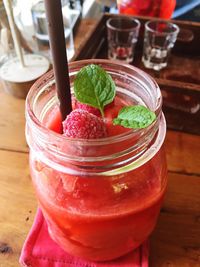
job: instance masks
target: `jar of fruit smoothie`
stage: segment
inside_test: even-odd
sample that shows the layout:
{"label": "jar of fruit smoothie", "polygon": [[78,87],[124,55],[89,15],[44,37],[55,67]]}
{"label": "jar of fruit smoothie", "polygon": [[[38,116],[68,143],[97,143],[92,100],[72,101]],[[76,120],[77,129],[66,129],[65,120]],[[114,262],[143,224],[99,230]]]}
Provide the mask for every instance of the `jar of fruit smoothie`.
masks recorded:
{"label": "jar of fruit smoothie", "polygon": [[176,4],[176,0],[126,0],[117,0],[117,4],[118,8],[120,14],[133,15],[144,16],[155,17],[165,19],[170,19],[174,11]]}
{"label": "jar of fruit smoothie", "polygon": [[[80,69],[90,64],[94,64],[103,68],[112,78],[116,87],[116,94],[114,100],[104,107],[104,118],[100,113],[95,116],[105,124],[107,135],[101,138],[92,139],[72,138],[62,134],[61,116],[59,112],[54,76],[52,71],[45,75],[34,84],[28,95],[26,103],[26,135],[28,144],[30,148],[30,167],[33,183],[40,206],[47,223],[50,236],[67,252],[79,257],[90,260],[101,261],[113,259],[132,251],[148,238],[155,226],[166,189],[167,180],[166,176],[167,170],[163,144],[166,132],[166,125],[164,116],[161,109],[162,105],[162,99],[159,87],[151,77],[142,71],[130,65],[104,60],[93,59],[74,62],[69,64],[69,71],[73,104],[73,109],[77,109],[73,91],[75,78]],[[121,125],[114,125],[113,120],[123,106],[143,105],[155,113],[155,120],[147,127],[136,129],[127,128]]]}

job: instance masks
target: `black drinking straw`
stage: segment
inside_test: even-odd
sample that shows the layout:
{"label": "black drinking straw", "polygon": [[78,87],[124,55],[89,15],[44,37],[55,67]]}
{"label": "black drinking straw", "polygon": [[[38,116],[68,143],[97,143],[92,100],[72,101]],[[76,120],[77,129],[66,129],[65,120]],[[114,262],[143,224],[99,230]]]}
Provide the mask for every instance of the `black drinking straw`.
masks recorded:
{"label": "black drinking straw", "polygon": [[53,63],[53,68],[56,84],[58,98],[60,102],[60,110],[62,117],[63,121],[70,112],[71,112],[72,108],[71,103],[70,82],[69,77],[68,64],[66,50],[63,21],[62,12],[61,0],[45,0],[45,5],[49,36],[50,47],[52,55]]}

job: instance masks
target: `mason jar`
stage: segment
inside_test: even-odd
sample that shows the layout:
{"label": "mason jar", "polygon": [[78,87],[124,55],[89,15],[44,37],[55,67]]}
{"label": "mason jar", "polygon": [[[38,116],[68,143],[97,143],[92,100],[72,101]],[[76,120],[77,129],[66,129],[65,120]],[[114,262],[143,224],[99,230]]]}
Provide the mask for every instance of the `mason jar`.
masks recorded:
{"label": "mason jar", "polygon": [[162,99],[160,90],[156,82],[146,73],[130,65],[104,60],[93,59],[74,62],[69,64],[69,72],[72,97],[74,79],[78,71],[83,67],[89,64],[98,64],[111,75],[116,85],[117,96],[130,103],[144,105],[156,113],[156,120],[148,127],[144,129],[131,129],[121,134],[104,138],[86,140],[66,137],[47,128],[46,123],[59,104],[57,96],[54,76],[52,70],[35,83],[30,90],[26,102],[26,136],[30,151],[30,169],[33,183],[38,201],[48,226],[48,230],[52,239],[70,254],[92,261],[101,261],[113,259],[132,251],[146,240],[154,228],[157,220],[167,183],[167,169],[163,144],[166,132],[166,125],[164,116],[162,112]]}

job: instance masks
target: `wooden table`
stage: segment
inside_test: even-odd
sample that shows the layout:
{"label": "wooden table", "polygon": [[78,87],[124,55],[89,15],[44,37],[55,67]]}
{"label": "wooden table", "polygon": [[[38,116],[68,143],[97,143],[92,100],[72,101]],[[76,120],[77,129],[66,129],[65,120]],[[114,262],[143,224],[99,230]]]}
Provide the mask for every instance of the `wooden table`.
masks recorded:
{"label": "wooden table", "polygon": [[[165,143],[169,173],[169,184],[163,207],[161,212],[157,226],[151,238],[150,266],[155,267],[200,267],[200,152],[200,137],[184,133],[172,131],[168,131]],[[18,260],[23,243],[32,224],[37,206],[29,172],[28,161],[28,148],[26,144],[24,132],[25,121],[24,114],[24,100],[15,98],[5,93],[0,86],[0,194],[0,267],[19,267]],[[93,22],[84,20],[81,24],[76,35],[75,42],[77,49],[81,41],[84,36],[85,37],[93,26]]]}

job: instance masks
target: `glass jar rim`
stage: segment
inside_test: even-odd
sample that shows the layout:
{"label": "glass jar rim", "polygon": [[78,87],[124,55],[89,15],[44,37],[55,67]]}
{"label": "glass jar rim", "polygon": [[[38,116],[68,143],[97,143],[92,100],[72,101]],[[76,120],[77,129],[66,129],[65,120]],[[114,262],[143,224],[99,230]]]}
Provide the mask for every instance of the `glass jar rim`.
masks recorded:
{"label": "glass jar rim", "polygon": [[47,82],[50,78],[52,84],[55,84],[54,73],[53,75],[53,70],[51,70],[45,74],[39,79],[38,79],[30,89],[26,99],[26,116],[30,119],[33,124],[33,126],[39,130],[44,131],[42,132],[51,136],[51,137],[61,141],[73,143],[81,142],[81,143],[86,145],[90,144],[91,146],[104,145],[112,143],[116,143],[127,139],[132,137],[135,135],[142,135],[146,133],[152,129],[158,121],[161,114],[162,99],[159,87],[155,81],[148,74],[136,67],[125,63],[118,62],[114,62],[109,60],[103,59],[88,59],[84,60],[76,61],[69,63],[69,71],[73,69],[76,66],[80,65],[97,64],[101,65],[102,64],[117,65],[121,68],[127,68],[134,71],[139,74],[145,76],[145,77],[151,85],[156,91],[157,96],[155,108],[153,111],[156,115],[156,119],[151,125],[146,128],[140,129],[130,129],[130,131],[117,135],[103,138],[93,139],[88,139],[72,138],[64,136],[49,129],[44,126],[36,116],[33,111],[31,105],[31,100],[35,93],[36,88],[43,89],[50,86],[49,83],[41,87],[44,82]]}

